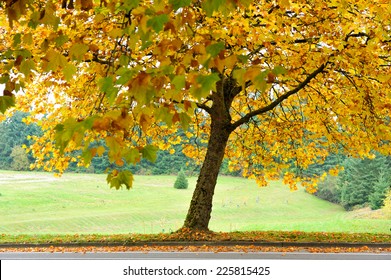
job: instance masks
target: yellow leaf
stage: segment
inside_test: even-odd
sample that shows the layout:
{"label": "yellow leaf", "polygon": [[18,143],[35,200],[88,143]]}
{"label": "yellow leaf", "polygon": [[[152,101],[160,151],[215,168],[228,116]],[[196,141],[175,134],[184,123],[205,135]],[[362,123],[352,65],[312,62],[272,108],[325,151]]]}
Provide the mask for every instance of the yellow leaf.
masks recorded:
{"label": "yellow leaf", "polygon": [[251,67],[248,69],[247,70],[244,75],[244,81],[252,81],[259,75],[261,71],[260,68],[256,67]]}
{"label": "yellow leaf", "polygon": [[70,48],[69,53],[70,57],[77,60],[82,60],[82,59],[84,55],[89,49],[89,47],[88,46],[84,44],[81,44],[77,43],[79,44],[75,44]]}
{"label": "yellow leaf", "polygon": [[98,156],[102,156],[104,154],[105,150],[106,149],[102,146],[98,146],[100,147],[97,147],[97,152]]}
{"label": "yellow leaf", "polygon": [[290,6],[290,0],[280,0],[280,5],[284,8],[289,8]]}
{"label": "yellow leaf", "polygon": [[147,131],[150,126],[151,122],[151,117],[145,114],[141,114],[140,119],[139,117],[139,121],[141,128],[145,131]]}
{"label": "yellow leaf", "polygon": [[224,59],[224,63],[228,70],[229,69],[233,69],[235,65],[237,62],[237,57],[236,55],[232,55],[230,56],[229,56]]}

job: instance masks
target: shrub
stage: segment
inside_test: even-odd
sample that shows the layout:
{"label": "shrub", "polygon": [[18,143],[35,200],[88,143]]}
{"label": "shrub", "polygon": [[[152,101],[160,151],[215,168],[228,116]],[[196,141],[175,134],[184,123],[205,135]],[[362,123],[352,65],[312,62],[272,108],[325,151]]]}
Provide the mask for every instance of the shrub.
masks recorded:
{"label": "shrub", "polygon": [[22,146],[14,146],[12,149],[11,155],[10,155],[12,159],[12,164],[11,166],[13,170],[21,171],[24,170],[29,170],[30,163],[29,162],[28,156],[25,150]]}
{"label": "shrub", "polygon": [[181,170],[178,174],[177,178],[174,184],[174,188],[179,189],[187,189],[188,187],[188,181],[186,177],[184,172]]}
{"label": "shrub", "polygon": [[335,203],[339,204],[341,201],[341,192],[337,185],[337,178],[333,176],[327,176],[325,180],[319,183],[318,186],[315,196],[333,203]]}
{"label": "shrub", "polygon": [[391,219],[391,190],[390,188],[386,195],[386,197],[384,201],[384,206],[382,208],[384,214],[386,218],[387,218]]}

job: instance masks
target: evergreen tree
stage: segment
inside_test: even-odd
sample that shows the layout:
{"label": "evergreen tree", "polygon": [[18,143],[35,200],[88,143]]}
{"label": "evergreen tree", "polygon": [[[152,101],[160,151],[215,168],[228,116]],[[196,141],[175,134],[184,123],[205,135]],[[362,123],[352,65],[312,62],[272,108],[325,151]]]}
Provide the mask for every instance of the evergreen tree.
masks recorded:
{"label": "evergreen tree", "polygon": [[[384,188],[386,178],[380,179],[381,177],[382,170],[389,170],[389,166],[386,157],[378,155],[373,159],[358,159],[350,158],[344,161],[343,165],[345,169],[340,175],[338,179],[338,186],[341,190],[341,203],[345,209],[350,210],[354,207],[358,206],[359,207],[371,204],[370,203],[370,197],[379,204],[379,195],[376,194],[376,187],[381,194],[380,189]],[[378,182],[380,186],[375,187]]]}
{"label": "evergreen tree", "polygon": [[174,184],[174,188],[179,189],[187,189],[188,187],[188,181],[183,170],[181,170],[178,174],[177,178]]}
{"label": "evergreen tree", "polygon": [[[34,124],[30,125],[25,124],[23,121],[24,118],[28,117],[28,113],[19,112],[15,112],[13,116],[0,123],[0,169],[13,169],[13,159],[11,155],[14,148],[16,147],[20,147],[24,145],[29,146],[32,140],[26,139],[30,136],[35,135],[39,136],[42,133],[38,126]],[[30,164],[34,160],[30,154],[27,154],[27,157]]]}
{"label": "evergreen tree", "polygon": [[385,168],[382,168],[377,181],[374,186],[374,188],[373,192],[369,195],[369,199],[370,205],[373,210],[380,209],[383,205],[387,193],[390,189],[391,183],[391,177],[390,170]]}

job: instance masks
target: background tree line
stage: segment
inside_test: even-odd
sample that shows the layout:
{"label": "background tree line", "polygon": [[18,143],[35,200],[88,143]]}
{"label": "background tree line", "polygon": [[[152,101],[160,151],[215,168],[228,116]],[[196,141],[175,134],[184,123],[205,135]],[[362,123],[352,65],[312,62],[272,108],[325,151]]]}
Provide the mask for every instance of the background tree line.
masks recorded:
{"label": "background tree line", "polygon": [[29,170],[30,163],[34,162],[34,158],[29,154],[24,151],[23,146],[28,146],[32,143],[28,136],[35,135],[40,135],[41,131],[37,125],[27,125],[22,121],[28,114],[20,112],[16,112],[13,116],[0,123],[0,169],[7,170]]}
{"label": "background tree line", "polygon": [[[30,153],[26,153],[23,147],[31,144],[30,136],[39,135],[42,133],[40,128],[36,125],[26,125],[23,121],[29,114],[21,112],[16,112],[4,122],[0,122],[0,169],[5,170],[30,170],[30,164],[34,162],[34,159]],[[126,169],[131,171],[135,174],[150,175],[174,175],[179,173],[181,169],[185,170],[188,176],[196,175],[199,171],[199,167],[194,160],[187,157],[182,153],[182,144],[172,146],[172,151],[164,150],[158,150],[157,159],[155,163],[142,159],[140,163],[136,165],[130,164],[126,164],[120,167],[115,165],[115,168],[124,170]],[[76,162],[71,162],[67,171],[72,172],[104,173],[108,167],[114,167],[114,163],[110,162],[106,152],[103,156],[92,158],[91,165],[87,168],[78,166]],[[221,169],[222,175],[232,175],[237,176],[241,173],[237,171],[230,172],[228,168],[228,163],[226,160]],[[101,141],[98,145],[106,146],[105,142]],[[78,155],[75,151],[74,157]],[[180,131],[177,133],[184,133]]]}
{"label": "background tree line", "polygon": [[[327,176],[324,181],[320,182],[315,195],[322,199],[342,205],[345,209],[350,210],[361,207],[369,206],[373,209],[378,209],[382,207],[387,193],[390,189],[391,183],[391,157],[386,157],[378,154],[372,159],[364,159],[350,158],[332,153],[322,164],[313,164],[306,170],[298,170],[292,161],[292,171],[307,176],[321,175],[336,165],[344,166],[344,170],[337,176]],[[40,128],[36,125],[26,125],[22,120],[29,115],[21,112],[16,112],[13,116],[0,123],[0,169],[7,170],[29,170],[29,166],[35,160],[30,154],[25,152],[23,146],[30,146],[29,136],[42,134]],[[183,169],[188,176],[196,175],[199,171],[199,167],[194,160],[187,157],[182,153],[182,145],[173,145],[174,151],[159,150],[155,164],[144,159],[137,165],[127,164],[121,167],[114,166],[119,169],[128,170],[135,174],[152,175],[176,175]],[[106,153],[101,157],[94,157],[89,168],[81,167],[72,161],[67,171],[72,172],[104,173],[107,168],[114,167]],[[220,173],[224,175],[241,176],[240,171],[230,171],[228,167],[228,161],[224,160]],[[105,145],[104,141],[98,145]]]}
{"label": "background tree line", "polygon": [[317,191],[315,195],[321,198],[341,205],[347,210],[353,210],[357,208],[370,206],[373,210],[381,208],[384,204],[385,199],[391,188],[391,158],[378,154],[372,159],[368,159],[346,158],[339,164],[345,168],[337,177],[333,176],[327,176],[325,180],[319,183]]}

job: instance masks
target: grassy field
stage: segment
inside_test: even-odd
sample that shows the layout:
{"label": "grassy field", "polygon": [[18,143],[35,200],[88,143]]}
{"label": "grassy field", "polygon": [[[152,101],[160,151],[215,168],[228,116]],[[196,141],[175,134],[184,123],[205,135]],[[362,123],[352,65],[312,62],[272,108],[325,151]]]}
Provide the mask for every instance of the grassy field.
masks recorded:
{"label": "grassy field", "polygon": [[[30,172],[25,173],[0,171],[0,233],[7,234],[69,234],[98,233],[102,234],[125,233],[166,233],[180,228],[184,220],[195,184],[196,178],[189,178],[189,190],[178,190],[173,188],[174,176],[136,176],[133,190],[110,190],[105,181],[105,175],[87,174],[66,174],[59,179],[50,174]],[[277,230],[282,231],[353,232],[390,233],[391,221],[383,219],[368,219],[350,212],[345,212],[342,207],[319,199],[300,190],[293,193],[279,182],[275,182],[266,188],[258,188],[254,182],[238,178],[220,177],[216,191],[210,228],[215,231]]]}

